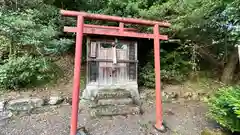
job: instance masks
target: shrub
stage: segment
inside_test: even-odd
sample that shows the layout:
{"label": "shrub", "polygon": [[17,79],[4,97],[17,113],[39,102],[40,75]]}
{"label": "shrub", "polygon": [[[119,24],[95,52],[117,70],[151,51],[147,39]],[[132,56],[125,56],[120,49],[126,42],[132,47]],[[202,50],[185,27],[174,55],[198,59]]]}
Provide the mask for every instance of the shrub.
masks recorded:
{"label": "shrub", "polygon": [[139,76],[139,83],[144,86],[149,88],[153,88],[155,85],[155,76],[154,67],[149,61],[146,65],[141,68],[140,67]]}
{"label": "shrub", "polygon": [[[189,59],[184,58],[187,56],[181,51],[177,52],[178,51],[167,52],[163,50],[161,50],[161,80],[165,82],[172,82],[170,83],[176,82],[180,82],[187,78],[187,74],[190,70],[191,71],[192,64]],[[143,85],[143,86],[151,88],[155,87],[155,79],[154,60],[154,56],[153,52],[151,52],[148,57],[148,61],[147,64],[141,67],[140,66],[139,75],[139,84]]]}
{"label": "shrub", "polygon": [[208,104],[209,104],[209,116],[215,120],[222,126],[232,131],[233,132],[239,132],[240,130],[240,87],[238,86],[236,87],[228,87],[220,88],[214,95],[210,97]]}
{"label": "shrub", "polygon": [[[154,66],[152,64],[148,63],[144,66],[144,67],[140,69],[139,77],[140,79],[140,84],[141,84],[146,87],[151,88],[155,87],[155,73]],[[186,76],[182,73],[180,71],[174,70],[170,70],[162,69],[161,72],[161,80],[165,82],[172,82],[170,83],[176,82],[180,82],[185,79]]]}
{"label": "shrub", "polygon": [[44,58],[35,58],[27,56],[22,56],[24,57],[12,58],[8,59],[8,61],[4,64],[0,66],[0,86],[1,88],[10,89],[14,89],[24,87],[31,85],[37,85],[55,77],[57,75],[55,71],[57,71],[54,65],[48,61]]}

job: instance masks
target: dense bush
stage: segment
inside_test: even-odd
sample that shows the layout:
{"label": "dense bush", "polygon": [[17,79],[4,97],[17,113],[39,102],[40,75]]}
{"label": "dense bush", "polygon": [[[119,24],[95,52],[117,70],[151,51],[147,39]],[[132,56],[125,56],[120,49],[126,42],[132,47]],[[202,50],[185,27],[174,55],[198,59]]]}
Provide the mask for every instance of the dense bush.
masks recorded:
{"label": "dense bush", "polygon": [[[163,50],[161,50],[161,80],[164,82],[180,82],[184,80],[191,69],[192,64],[190,60],[191,59],[185,59],[186,55],[182,53],[184,53],[184,51],[175,51],[169,52],[169,53]],[[140,66],[139,77],[139,83],[144,86],[147,87],[151,88],[155,87],[155,76],[153,52],[149,54],[149,55],[147,64],[141,67]]]}
{"label": "dense bush", "polygon": [[[148,63],[143,67],[139,73],[140,84],[141,84],[146,87],[151,88],[155,87],[155,74],[154,65],[149,62],[150,63]],[[185,75],[180,71],[176,70],[170,70],[172,69],[166,70],[168,69],[162,69],[161,72],[161,80],[165,82],[179,82],[185,79]]]}
{"label": "dense bush", "polygon": [[58,71],[55,67],[55,66],[45,59],[43,58],[35,58],[27,56],[22,56],[24,57],[14,58],[10,58],[5,64],[1,65],[0,66],[0,86],[1,88],[10,89],[14,89],[28,86],[29,85],[36,85],[47,80],[52,79],[56,76],[56,71]]}
{"label": "dense bush", "polygon": [[71,39],[64,37],[62,29],[62,25],[60,19],[59,9],[55,6],[46,4],[43,0],[31,0],[31,3],[27,0],[18,1],[18,2],[10,0],[11,1],[5,1],[0,4],[0,88],[9,89],[14,89],[41,84],[48,80],[53,78],[57,75],[54,70],[58,69],[51,61],[47,61],[47,59],[51,59],[55,56],[60,55],[70,50],[72,46],[73,42]]}
{"label": "dense bush", "polygon": [[233,132],[239,132],[240,130],[240,87],[238,86],[236,87],[227,87],[221,88],[216,92],[214,96],[211,96],[210,100],[209,98],[209,116],[215,120],[222,126],[232,131]]}

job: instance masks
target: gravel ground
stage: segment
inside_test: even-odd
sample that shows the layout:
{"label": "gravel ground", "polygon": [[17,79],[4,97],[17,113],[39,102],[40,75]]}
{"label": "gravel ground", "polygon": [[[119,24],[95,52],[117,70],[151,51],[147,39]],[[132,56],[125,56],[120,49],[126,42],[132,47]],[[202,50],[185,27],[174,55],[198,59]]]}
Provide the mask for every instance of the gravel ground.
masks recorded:
{"label": "gravel ground", "polygon": [[[71,106],[64,105],[63,106],[52,108],[44,108],[48,111],[37,114],[33,114],[26,116],[15,116],[10,119],[5,125],[0,126],[0,135],[69,135],[69,127]],[[143,115],[134,115],[110,117],[95,119],[90,118],[87,112],[83,110],[79,113],[79,126],[85,126],[91,135],[158,135],[159,133],[154,132],[153,128],[151,123],[153,123],[155,118],[155,109],[154,104],[150,102],[151,103],[144,104],[144,109],[145,111]],[[168,132],[161,135],[199,135],[202,129],[206,128],[206,127],[210,128],[214,126],[214,124],[210,122],[205,118],[206,110],[205,106],[203,104],[196,102],[191,102],[182,104],[176,103],[165,103],[163,107],[164,109],[164,120],[169,128]]]}

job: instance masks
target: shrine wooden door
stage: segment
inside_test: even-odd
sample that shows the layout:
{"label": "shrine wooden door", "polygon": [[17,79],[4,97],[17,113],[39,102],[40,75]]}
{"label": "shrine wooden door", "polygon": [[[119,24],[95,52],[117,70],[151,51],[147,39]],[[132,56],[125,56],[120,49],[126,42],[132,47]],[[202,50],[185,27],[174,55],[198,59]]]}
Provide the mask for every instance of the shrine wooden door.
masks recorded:
{"label": "shrine wooden door", "polygon": [[88,57],[92,58],[88,60],[88,65],[90,66],[89,70],[90,82],[88,83],[92,83],[99,86],[99,87],[106,86],[118,85],[119,86],[126,84],[131,81],[137,81],[136,79],[137,65],[136,42],[132,42],[124,41],[122,40],[117,43],[116,44],[114,40],[98,40],[94,41],[92,40],[90,44],[88,53],[89,53]]}

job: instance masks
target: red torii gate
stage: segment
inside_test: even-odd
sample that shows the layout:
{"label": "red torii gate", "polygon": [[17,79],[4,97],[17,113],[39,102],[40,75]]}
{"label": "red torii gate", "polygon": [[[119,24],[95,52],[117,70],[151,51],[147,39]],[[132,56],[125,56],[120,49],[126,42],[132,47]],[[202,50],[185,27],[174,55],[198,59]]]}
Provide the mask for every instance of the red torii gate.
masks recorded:
{"label": "red torii gate", "polygon": [[[156,120],[155,129],[161,130],[164,128],[162,124],[163,120],[162,119],[162,109],[160,76],[160,40],[168,40],[168,35],[160,35],[159,30],[159,26],[164,27],[169,27],[171,23],[154,21],[153,21],[129,18],[125,18],[114,16],[103,15],[97,14],[92,14],[84,12],[71,11],[65,10],[61,10],[60,13],[66,16],[73,16],[77,17],[77,27],[64,27],[64,32],[72,32],[76,33],[75,57],[74,74],[74,80],[72,98],[72,106],[71,129],[71,135],[76,135],[77,131],[78,113],[79,98],[80,84],[80,75],[82,51],[82,42],[84,34],[99,35],[115,36],[122,37],[126,37],[143,38],[154,39],[154,43],[155,73],[155,78],[156,100]],[[150,26],[154,27],[153,34],[150,34],[134,32],[136,29],[128,28],[124,28],[124,23],[129,24],[136,24]],[[84,19],[103,20],[117,22],[119,22],[119,27],[104,26],[84,24]]]}

